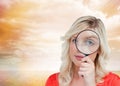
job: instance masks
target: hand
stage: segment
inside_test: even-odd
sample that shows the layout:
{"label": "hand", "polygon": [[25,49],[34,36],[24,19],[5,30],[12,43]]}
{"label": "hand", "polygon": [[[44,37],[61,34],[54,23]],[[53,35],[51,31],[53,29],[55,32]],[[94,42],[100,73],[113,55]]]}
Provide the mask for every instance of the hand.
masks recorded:
{"label": "hand", "polygon": [[95,68],[94,63],[89,57],[89,56],[86,57],[81,60],[81,63],[78,73],[80,77],[82,76],[85,82],[85,85],[88,86],[96,86],[95,83]]}

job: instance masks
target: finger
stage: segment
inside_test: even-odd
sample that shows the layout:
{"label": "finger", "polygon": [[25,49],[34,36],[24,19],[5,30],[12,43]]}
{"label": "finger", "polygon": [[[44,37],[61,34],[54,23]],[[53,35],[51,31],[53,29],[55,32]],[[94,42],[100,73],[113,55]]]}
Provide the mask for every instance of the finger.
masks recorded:
{"label": "finger", "polygon": [[84,57],[86,58],[81,59],[82,62],[91,63],[93,63],[93,61],[91,60],[89,56]]}
{"label": "finger", "polygon": [[79,71],[78,73],[80,77],[84,77],[87,76],[87,73]]}
{"label": "finger", "polygon": [[84,76],[85,74],[86,73],[80,71],[78,72],[79,76]]}
{"label": "finger", "polygon": [[84,72],[88,71],[90,69],[86,68],[79,68],[79,71]]}
{"label": "finger", "polygon": [[84,62],[81,62],[80,67],[81,68],[94,69],[94,63],[90,63],[86,62],[88,63]]}
{"label": "finger", "polygon": [[91,66],[90,64],[85,62],[81,62],[80,67],[81,68],[87,68]]}

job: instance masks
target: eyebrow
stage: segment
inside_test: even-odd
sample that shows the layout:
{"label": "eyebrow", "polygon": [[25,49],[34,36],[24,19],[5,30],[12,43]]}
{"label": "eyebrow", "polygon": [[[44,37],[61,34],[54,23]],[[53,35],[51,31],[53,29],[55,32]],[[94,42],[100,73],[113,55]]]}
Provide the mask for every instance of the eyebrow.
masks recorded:
{"label": "eyebrow", "polygon": [[86,38],[92,38],[99,39],[98,36],[90,36],[88,37]]}
{"label": "eyebrow", "polygon": [[73,38],[75,38],[79,35],[78,34],[74,34],[71,38],[75,37]]}
{"label": "eyebrow", "polygon": [[77,38],[77,36],[72,36],[71,39]]}

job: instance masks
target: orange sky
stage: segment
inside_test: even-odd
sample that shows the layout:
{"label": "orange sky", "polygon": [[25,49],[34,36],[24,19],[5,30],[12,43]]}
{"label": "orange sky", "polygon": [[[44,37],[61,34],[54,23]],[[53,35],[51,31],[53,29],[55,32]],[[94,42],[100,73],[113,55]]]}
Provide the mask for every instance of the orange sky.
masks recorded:
{"label": "orange sky", "polygon": [[[64,0],[50,0],[52,1],[46,0],[1,0],[0,5],[0,13],[1,11],[0,18],[0,34],[1,32],[0,45],[1,43],[0,50],[1,50],[7,53],[9,50],[13,49],[13,53],[16,57],[12,58],[14,57],[9,58],[9,60],[13,58],[15,63],[14,65],[18,65],[21,69],[25,70],[55,70],[55,71],[59,70],[60,63],[61,43],[60,37],[68,30],[73,22],[79,17],[83,15],[92,15],[102,19],[105,24],[107,32],[107,34],[110,46],[112,50],[112,53],[110,57],[111,59],[108,64],[108,69],[115,70],[120,70],[120,68],[118,67],[113,67],[116,65],[120,65],[118,61],[120,54],[119,46],[120,42],[120,12],[120,1],[118,0],[101,0],[100,2],[96,0],[68,0],[70,1]],[[55,69],[52,68],[53,65],[56,65]],[[12,41],[10,45],[8,41],[8,40]],[[8,68],[12,69],[12,66],[8,66]],[[49,69],[48,69],[48,65],[50,66]],[[28,67],[31,66],[31,68]]]}

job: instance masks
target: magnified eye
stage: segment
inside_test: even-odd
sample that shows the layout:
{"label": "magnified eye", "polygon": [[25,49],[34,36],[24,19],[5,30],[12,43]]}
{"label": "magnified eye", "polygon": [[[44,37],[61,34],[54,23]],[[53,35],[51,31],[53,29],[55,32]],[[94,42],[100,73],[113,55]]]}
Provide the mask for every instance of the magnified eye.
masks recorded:
{"label": "magnified eye", "polygon": [[71,41],[75,42],[75,45],[78,50],[82,53],[86,55],[85,56],[93,53],[98,50],[100,42],[99,37],[99,36],[95,31],[89,30],[84,30],[79,33],[78,34],[75,41],[75,39],[71,40]]}
{"label": "magnified eye", "polygon": [[95,41],[91,39],[87,39],[85,42],[86,45],[88,46],[92,46],[96,43],[93,42]]}

